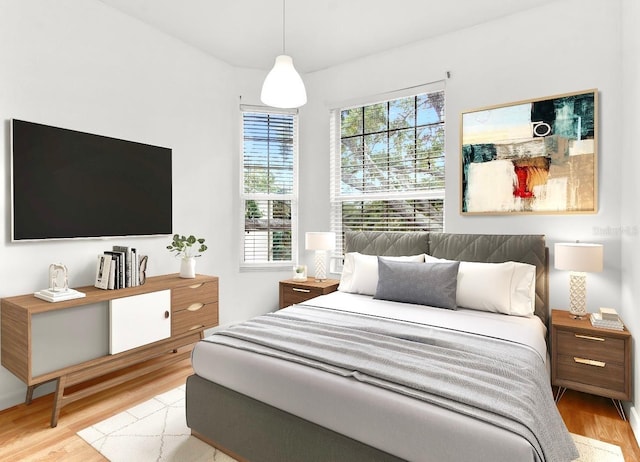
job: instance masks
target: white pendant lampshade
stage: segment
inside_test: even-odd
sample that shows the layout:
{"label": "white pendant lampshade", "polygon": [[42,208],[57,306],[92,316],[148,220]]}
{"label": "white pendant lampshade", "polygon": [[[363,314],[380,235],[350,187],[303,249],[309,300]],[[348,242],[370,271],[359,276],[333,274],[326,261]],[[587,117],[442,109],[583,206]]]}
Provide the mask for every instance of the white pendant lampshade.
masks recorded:
{"label": "white pendant lampshade", "polygon": [[283,0],[282,15],[283,13],[282,54],[276,57],[274,66],[265,79],[261,92],[261,100],[263,104],[278,108],[297,108],[306,104],[307,100],[306,90],[301,77],[294,67],[292,58],[285,53],[285,31],[286,29],[285,0]]}
{"label": "white pendant lampshade", "polygon": [[276,57],[274,66],[267,76],[263,84],[261,94],[261,101],[266,105],[279,108],[296,108],[306,104],[307,100],[306,91],[302,79],[294,67],[292,57],[283,54]]}

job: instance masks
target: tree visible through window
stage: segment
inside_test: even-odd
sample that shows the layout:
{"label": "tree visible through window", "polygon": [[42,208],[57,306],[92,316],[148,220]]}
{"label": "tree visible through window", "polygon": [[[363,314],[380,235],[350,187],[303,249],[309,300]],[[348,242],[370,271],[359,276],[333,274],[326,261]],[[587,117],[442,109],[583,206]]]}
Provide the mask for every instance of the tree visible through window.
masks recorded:
{"label": "tree visible through window", "polygon": [[444,91],[435,91],[364,106],[334,110],[332,121],[333,146],[331,200],[332,208],[332,230],[336,231],[339,238],[348,230],[410,231],[414,230],[443,231],[443,222],[445,157],[444,153],[445,107]]}
{"label": "tree visible through window", "polygon": [[289,265],[294,259],[294,234],[296,227],[293,223],[294,210],[297,205],[297,181],[295,164],[297,159],[297,115],[293,113],[272,112],[268,110],[262,111],[255,108],[243,108],[242,198],[244,214],[243,260],[244,266],[272,266],[279,263]]}

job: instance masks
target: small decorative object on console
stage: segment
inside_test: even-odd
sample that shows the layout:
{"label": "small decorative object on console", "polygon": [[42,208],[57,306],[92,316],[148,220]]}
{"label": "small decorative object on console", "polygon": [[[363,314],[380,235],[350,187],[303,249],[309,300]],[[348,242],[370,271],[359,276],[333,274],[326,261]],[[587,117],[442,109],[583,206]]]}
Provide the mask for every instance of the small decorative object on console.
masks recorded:
{"label": "small decorative object on console", "polygon": [[300,281],[306,281],[307,279],[307,269],[306,265],[297,265],[293,267],[293,280]]}
{"label": "small decorative object on console", "polygon": [[616,310],[612,308],[611,308],[602,307],[598,309],[603,320],[610,321],[620,321],[620,319],[618,315]]}
{"label": "small decorative object on console", "polygon": [[620,319],[615,309],[609,308],[600,308],[600,313],[592,313],[590,317],[591,323],[594,327],[612,329],[621,331],[624,330],[624,325]]}
{"label": "small decorative object on console", "polygon": [[176,234],[173,237],[172,243],[166,247],[171,252],[175,252],[176,256],[180,256],[181,260],[180,277],[185,278],[195,278],[195,258],[201,256],[207,249],[204,238],[197,238],[193,235],[187,236]]}
{"label": "small decorative object on console", "polygon": [[61,291],[66,291],[68,288],[68,271],[65,265],[60,263],[55,264],[51,264],[49,267],[49,289],[54,292]]}
{"label": "small decorative object on console", "polygon": [[139,281],[140,285],[141,285],[145,284],[146,280],[146,272],[148,261],[148,256],[146,255],[142,255],[141,257],[140,255],[139,272]]}
{"label": "small decorative object on console", "polygon": [[34,293],[34,296],[46,301],[53,302],[85,297],[85,293],[79,292],[68,287],[68,271],[65,265],[58,263],[49,265],[49,288]]}

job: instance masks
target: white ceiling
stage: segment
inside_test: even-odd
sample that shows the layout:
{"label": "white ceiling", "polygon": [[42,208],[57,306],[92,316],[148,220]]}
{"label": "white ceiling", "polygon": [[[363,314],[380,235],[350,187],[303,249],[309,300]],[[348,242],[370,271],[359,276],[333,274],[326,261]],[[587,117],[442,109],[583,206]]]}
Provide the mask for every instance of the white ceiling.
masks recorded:
{"label": "white ceiling", "polygon": [[[286,54],[291,55],[299,72],[306,73],[330,67],[365,56],[488,21],[559,0],[287,0],[286,5]],[[275,56],[282,53],[283,0],[98,0],[144,22],[234,66],[268,70],[272,67]]]}

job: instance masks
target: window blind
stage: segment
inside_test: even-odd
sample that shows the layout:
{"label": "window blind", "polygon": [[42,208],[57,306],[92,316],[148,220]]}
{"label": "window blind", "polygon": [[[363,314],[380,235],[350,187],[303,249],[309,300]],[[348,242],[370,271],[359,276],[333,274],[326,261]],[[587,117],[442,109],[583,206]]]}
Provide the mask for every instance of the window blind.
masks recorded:
{"label": "window blind", "polygon": [[242,261],[244,266],[271,266],[278,263],[290,265],[295,259],[296,226],[294,222],[296,216],[297,198],[297,114],[289,113],[253,110],[242,110],[242,182],[243,221],[244,227]]}

